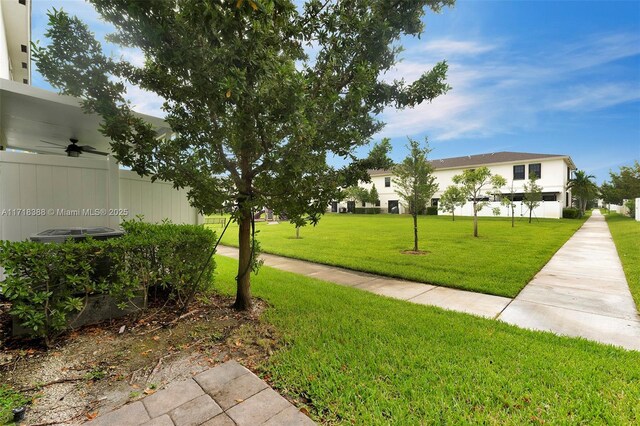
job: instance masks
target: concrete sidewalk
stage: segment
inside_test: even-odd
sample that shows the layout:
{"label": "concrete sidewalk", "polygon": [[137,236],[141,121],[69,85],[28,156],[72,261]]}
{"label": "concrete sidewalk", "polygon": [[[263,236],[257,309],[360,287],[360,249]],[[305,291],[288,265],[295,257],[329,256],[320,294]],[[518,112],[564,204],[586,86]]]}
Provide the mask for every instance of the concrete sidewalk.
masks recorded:
{"label": "concrete sidewalk", "polygon": [[617,252],[607,225],[599,211],[594,210],[591,217],[563,246],[534,278],[507,307],[499,317],[503,321],[525,328],[550,331],[564,335],[581,337],[630,349],[640,350],[640,319],[626,280]]}
{"label": "concrete sidewalk", "polygon": [[[502,297],[401,280],[335,267],[263,253],[261,257],[267,266],[338,284],[352,287],[382,295],[419,304],[437,306],[445,309],[478,315],[488,318],[496,318],[511,301],[511,299]],[[238,259],[238,249],[219,245],[217,254]]]}
{"label": "concrete sidewalk", "polygon": [[157,426],[311,426],[316,424],[246,368],[234,361],[230,361],[198,374],[191,379],[171,383],[164,389],[142,399],[102,415],[87,423],[90,426],[125,426],[132,425]]}

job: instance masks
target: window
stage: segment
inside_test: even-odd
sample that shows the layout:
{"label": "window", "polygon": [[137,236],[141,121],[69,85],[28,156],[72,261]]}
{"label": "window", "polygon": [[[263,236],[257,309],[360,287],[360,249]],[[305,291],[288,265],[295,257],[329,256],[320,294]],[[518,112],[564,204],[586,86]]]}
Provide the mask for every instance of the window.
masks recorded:
{"label": "window", "polygon": [[385,182],[384,186],[386,187],[390,187],[391,185],[391,178],[389,177],[385,177]]}
{"label": "window", "polygon": [[431,201],[431,206],[433,206],[437,207],[439,202],[439,198],[432,198]]}
{"label": "window", "polygon": [[529,164],[529,179],[534,173],[537,179],[541,178],[541,164],[539,163],[535,163],[533,164]]}
{"label": "window", "polygon": [[542,199],[542,201],[557,201],[557,197],[556,194],[543,194]]}
{"label": "window", "polygon": [[361,206],[364,207],[366,207],[366,202],[361,202]]}
{"label": "window", "polygon": [[378,198],[375,202],[375,206],[378,207],[382,206],[381,205],[381,203],[379,199]]}
{"label": "window", "polygon": [[521,180],[525,179],[525,166],[523,165],[514,165],[513,168],[513,180]]}

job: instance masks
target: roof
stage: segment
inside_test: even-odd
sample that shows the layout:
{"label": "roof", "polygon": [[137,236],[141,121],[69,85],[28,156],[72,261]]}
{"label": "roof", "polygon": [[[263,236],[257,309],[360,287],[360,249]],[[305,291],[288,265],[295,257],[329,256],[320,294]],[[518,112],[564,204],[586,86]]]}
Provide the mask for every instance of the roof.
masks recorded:
{"label": "roof", "polygon": [[[571,165],[574,164],[568,155],[554,154],[525,153],[519,152],[508,152],[507,151],[449,158],[430,160],[435,169],[463,168],[500,163],[509,163],[551,158],[566,158]],[[390,174],[389,170],[369,170],[370,176],[380,176]]]}

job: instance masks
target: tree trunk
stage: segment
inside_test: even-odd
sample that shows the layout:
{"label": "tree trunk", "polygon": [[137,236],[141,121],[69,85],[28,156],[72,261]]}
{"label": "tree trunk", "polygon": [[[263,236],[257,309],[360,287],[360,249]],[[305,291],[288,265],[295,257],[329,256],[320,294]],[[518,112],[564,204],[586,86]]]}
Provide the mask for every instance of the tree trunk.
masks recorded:
{"label": "tree trunk", "polygon": [[512,223],[512,229],[514,226],[514,208],[512,205],[511,209]]}
{"label": "tree trunk", "polygon": [[416,253],[419,249],[418,248],[418,230],[417,217],[417,213],[414,213],[413,215],[414,229],[414,250]]}
{"label": "tree trunk", "polygon": [[529,212],[529,222],[527,223],[531,223],[532,219],[532,210],[530,207]]}
{"label": "tree trunk", "polygon": [[452,210],[452,221],[455,221],[455,212],[456,211]]}
{"label": "tree trunk", "polygon": [[296,226],[296,239],[299,239],[300,238],[299,233],[300,231],[300,227],[298,226]]}
{"label": "tree trunk", "polygon": [[477,210],[476,205],[478,204],[474,201],[473,205],[474,213],[474,237],[478,237],[478,223]]}
{"label": "tree trunk", "polygon": [[236,310],[246,310],[250,309],[252,304],[251,299],[250,284],[252,248],[251,235],[251,211],[245,208],[239,203],[241,215],[239,222],[239,256],[238,265],[237,288],[236,300],[233,306]]}

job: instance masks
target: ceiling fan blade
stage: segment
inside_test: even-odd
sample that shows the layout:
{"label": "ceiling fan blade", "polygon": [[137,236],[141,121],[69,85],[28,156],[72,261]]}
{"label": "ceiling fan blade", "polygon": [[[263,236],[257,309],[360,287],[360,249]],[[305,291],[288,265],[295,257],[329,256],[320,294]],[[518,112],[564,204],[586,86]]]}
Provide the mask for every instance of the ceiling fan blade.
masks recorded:
{"label": "ceiling fan blade", "polygon": [[66,148],[66,145],[63,145],[56,143],[45,140],[43,140],[41,139],[40,141],[48,144],[53,145],[64,148]]}
{"label": "ceiling fan blade", "polygon": [[55,147],[49,146],[45,146],[39,145],[41,146],[36,146],[36,148],[54,149],[66,149],[66,147],[61,146]]}

